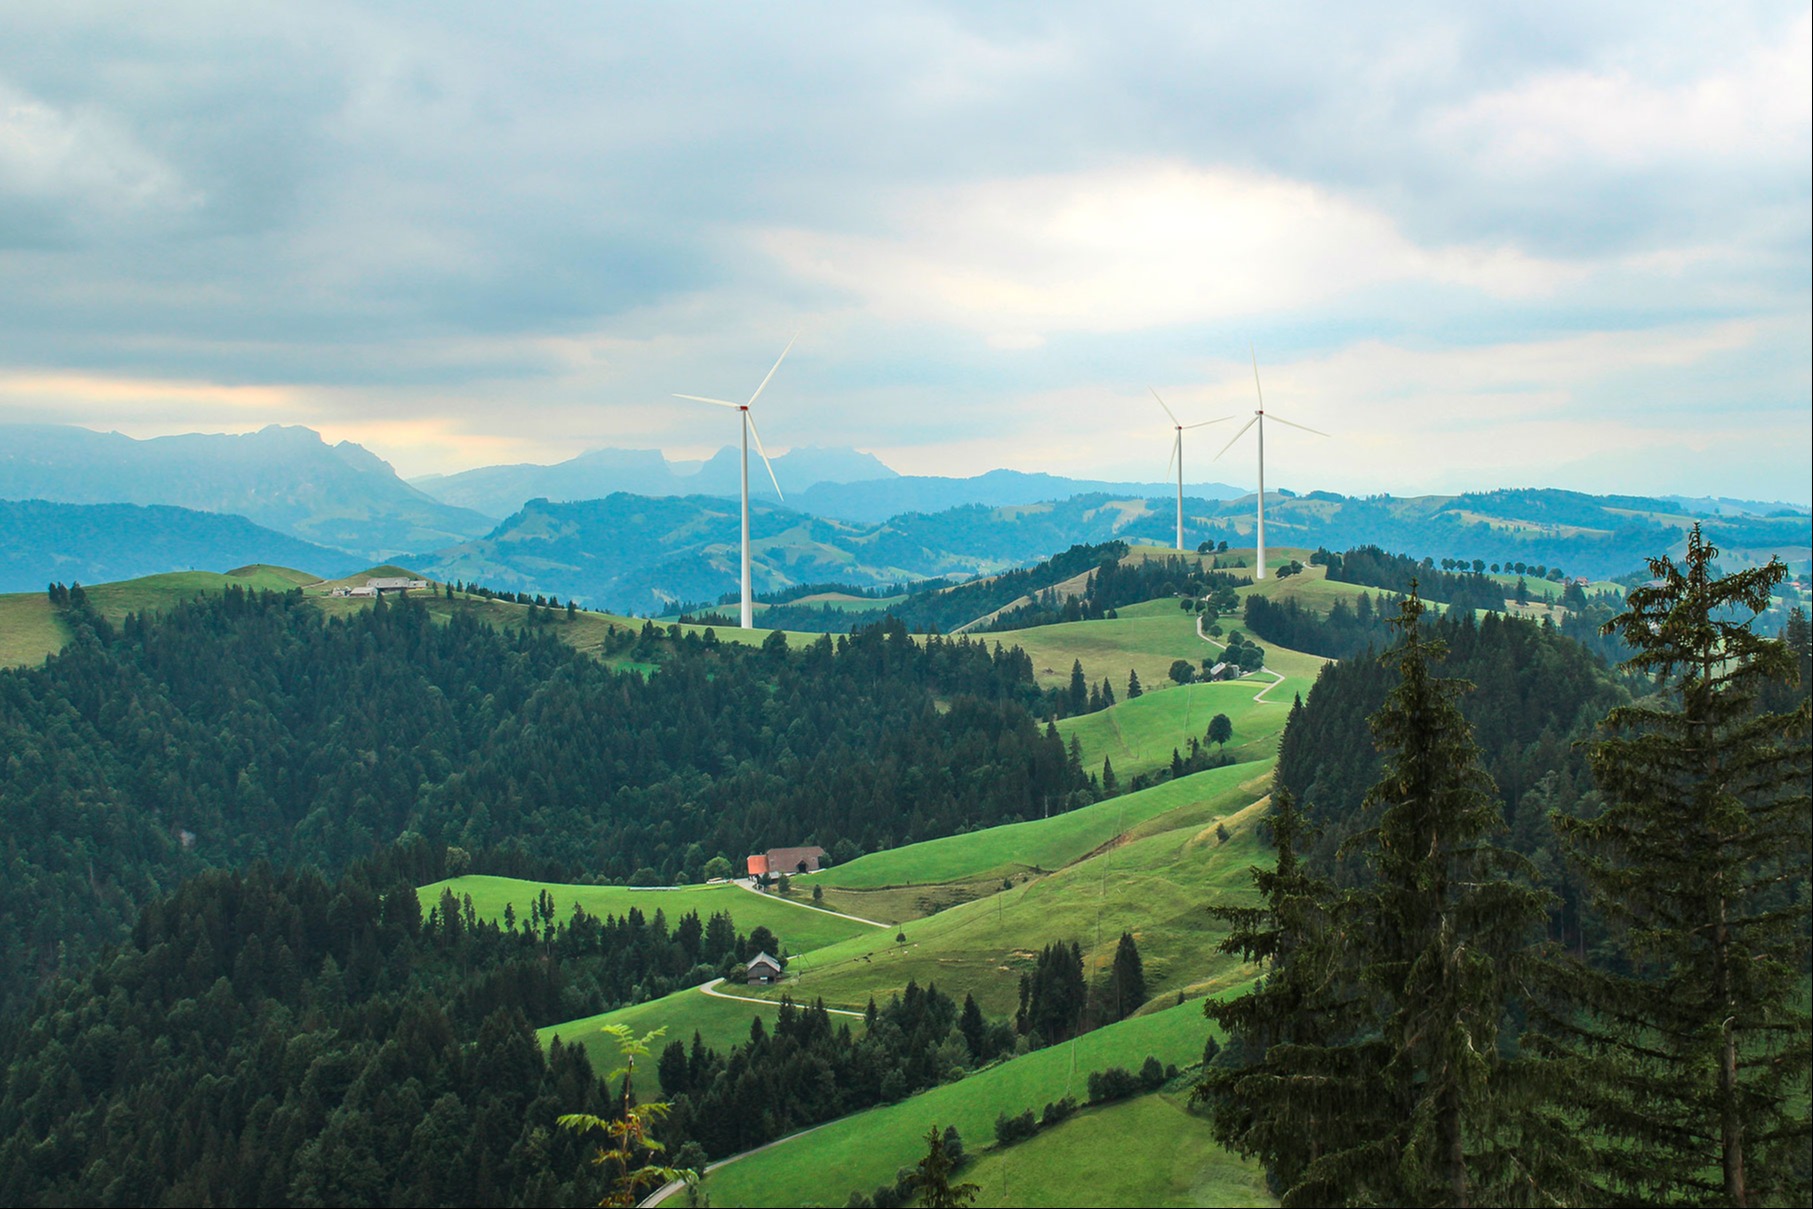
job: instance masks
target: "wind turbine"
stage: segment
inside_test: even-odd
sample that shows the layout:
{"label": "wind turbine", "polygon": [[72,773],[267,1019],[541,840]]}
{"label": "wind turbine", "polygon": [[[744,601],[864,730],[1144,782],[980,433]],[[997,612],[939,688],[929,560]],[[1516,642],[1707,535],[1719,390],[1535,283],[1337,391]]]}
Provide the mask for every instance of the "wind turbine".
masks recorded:
{"label": "wind turbine", "polygon": [[740,412],[742,420],[741,471],[741,598],[740,625],[745,630],[753,629],[748,452],[750,437],[754,436],[757,449],[774,485],[778,498],[785,499],[756,429],[750,408],[768,384],[797,339],[796,333],[746,404],[741,404],[719,399],[680,394],[673,397],[728,407]]}
{"label": "wind turbine", "polygon": [[[1215,456],[1217,460],[1250,428],[1258,424],[1257,564],[1255,580],[1263,580],[1266,576],[1264,521],[1264,422],[1266,416],[1255,353],[1249,345],[1259,403],[1254,415]],[[1325,437],[1330,435],[1276,416],[1271,416],[1275,422]]]}
{"label": "wind turbine", "polygon": [[1183,524],[1183,489],[1182,434],[1185,430],[1225,421],[1234,417],[1222,417],[1189,425],[1183,425],[1158,394],[1155,388],[1148,388],[1174,425],[1175,435],[1171,457],[1167,464],[1168,475],[1172,459],[1176,462],[1177,476],[1177,502],[1176,547],[1179,551],[1184,551]]}

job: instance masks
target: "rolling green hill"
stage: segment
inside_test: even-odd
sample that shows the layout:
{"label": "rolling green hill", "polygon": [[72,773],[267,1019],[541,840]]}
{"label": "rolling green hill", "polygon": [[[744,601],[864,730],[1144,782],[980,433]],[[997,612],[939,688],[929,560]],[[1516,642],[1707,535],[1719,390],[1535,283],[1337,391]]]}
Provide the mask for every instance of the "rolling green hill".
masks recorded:
{"label": "rolling green hill", "polygon": [[[1181,1067],[1199,1060],[1210,1028],[1195,1001],[1105,1027],[1069,1043],[1026,1054],[896,1104],[848,1117],[715,1169],[703,1184],[714,1203],[756,1206],[843,1205],[851,1191],[867,1192],[924,1156],[924,1134],[931,1125],[956,1126],[973,1152],[991,1139],[995,1117],[1005,1111],[1035,1110],[1068,1094],[1085,1100],[1088,1073],[1112,1065],[1137,1065],[1148,1055]],[[1114,1183],[1130,1200],[1101,1201],[1070,1186],[1071,1198],[1055,1203],[1162,1203],[1148,1198],[1150,1190],[1187,1180],[1186,1188],[1235,1188],[1250,1196],[1255,1181],[1263,1189],[1263,1175],[1207,1141],[1207,1124],[1182,1114],[1166,1115],[1165,1123],[1190,1130],[1194,1136],[1180,1145],[1205,1165],[1186,1172],[1169,1163],[1159,1172],[1122,1171]],[[1040,1150],[1010,1150],[1003,1155],[1008,1179],[1020,1172],[1028,1192],[1041,1187],[1052,1196],[1069,1165],[1037,1175],[1023,1165]],[[1082,1146],[1107,1163],[1114,1152],[1092,1136]],[[995,1191],[996,1203],[1040,1203],[1010,1189],[1006,1201]],[[1085,1127],[1068,1135],[1074,1143],[1096,1117],[1080,1117],[1074,1124]],[[1270,1204],[1269,1198],[1233,1202]],[[1047,1134],[1047,1146],[1065,1134]],[[999,1178],[1000,1166],[982,1169]]]}

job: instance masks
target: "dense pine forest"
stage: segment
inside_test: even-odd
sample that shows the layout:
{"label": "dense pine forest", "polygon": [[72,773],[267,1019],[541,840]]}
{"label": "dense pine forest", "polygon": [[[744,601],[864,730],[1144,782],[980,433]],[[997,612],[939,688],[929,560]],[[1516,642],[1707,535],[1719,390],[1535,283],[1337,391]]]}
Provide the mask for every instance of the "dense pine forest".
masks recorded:
{"label": "dense pine forest", "polygon": [[0,934],[0,1006],[14,1012],[53,969],[76,969],[102,945],[122,938],[141,906],[207,867],[314,864],[330,873],[412,836],[470,853],[475,871],[656,884],[701,880],[704,863],[782,844],[814,843],[846,856],[1072,806],[1095,792],[1054,732],[1041,731],[1026,705],[1041,701],[1024,654],[965,640],[912,641],[899,623],[790,650],[780,636],[756,650],[655,628],[618,631],[608,663],[575,652],[542,627],[506,635],[459,616],[442,625],[417,606],[384,604],[345,619],[326,620],[299,595],[233,591],[112,627],[77,602],[67,606],[77,640],[39,669],[0,672],[0,797],[8,811],[0,902],[19,926]]}
{"label": "dense pine forest", "polygon": [[419,852],[366,862],[332,883],[313,871],[277,874],[266,867],[204,873],[142,912],[126,944],[81,979],[55,982],[30,1019],[6,1027],[7,1075],[0,1101],[0,1199],[6,1203],[193,1204],[578,1204],[600,1196],[579,1140],[554,1126],[559,1113],[602,1110],[609,1096],[580,1049],[543,1049],[532,1031],[594,998],[597,984],[652,970],[680,975],[707,954],[643,920],[525,920],[520,930],[475,921],[449,900],[423,916],[413,880],[423,874]]}

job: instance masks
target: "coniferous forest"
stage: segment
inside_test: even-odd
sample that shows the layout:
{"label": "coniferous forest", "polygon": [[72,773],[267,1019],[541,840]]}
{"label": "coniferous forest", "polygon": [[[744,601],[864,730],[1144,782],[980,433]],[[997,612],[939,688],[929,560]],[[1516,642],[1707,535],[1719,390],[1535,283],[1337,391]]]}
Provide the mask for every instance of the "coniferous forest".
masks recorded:
{"label": "coniferous forest", "polygon": [[313,864],[331,874],[400,840],[469,852],[472,871],[651,884],[701,880],[706,860],[808,842],[844,854],[885,848],[1092,801],[1090,782],[1054,734],[1040,729],[1026,704],[1041,700],[1025,655],[972,640],[913,641],[898,622],[790,651],[781,637],[756,650],[649,627],[617,635],[618,670],[531,629],[507,635],[458,616],[442,625],[417,606],[384,604],[345,619],[326,620],[299,596],[231,591],[115,627],[74,605],[77,640],[41,668],[0,672],[0,795],[9,811],[0,902],[18,927],[0,931],[0,1009],[18,1011],[45,977],[124,937],[140,908],[205,868]]}
{"label": "coniferous forest", "polygon": [[1326,667],[1308,703],[1297,703],[1279,755],[1270,825],[1277,863],[1254,872],[1260,905],[1215,908],[1231,930],[1221,948],[1265,965],[1252,994],[1205,1005],[1230,1035],[1196,1087],[1221,1141],[1261,1160],[1284,1205],[1371,1204],[1788,1205],[1813,1195],[1813,1128],[1809,1124],[1809,709],[1805,620],[1774,640],[1750,628],[1785,571],[1779,563],[1721,577],[1697,529],[1680,566],[1661,558],[1609,627],[1632,652],[1622,684],[1551,627],[1468,613],[1427,625],[1413,584],[1394,621],[1395,641],[1380,657]]}

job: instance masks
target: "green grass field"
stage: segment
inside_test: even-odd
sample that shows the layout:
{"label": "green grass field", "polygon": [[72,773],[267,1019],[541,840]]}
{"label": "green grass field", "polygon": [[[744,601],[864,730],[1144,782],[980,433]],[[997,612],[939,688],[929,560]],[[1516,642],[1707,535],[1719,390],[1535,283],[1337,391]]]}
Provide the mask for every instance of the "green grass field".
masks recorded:
{"label": "green grass field", "polygon": [[[1273,755],[1295,691],[1307,692],[1310,683],[1294,679],[1274,689],[1274,678],[1258,675],[1238,680],[1168,687],[1098,712],[1059,720],[1057,729],[1067,742],[1074,735],[1080,743],[1086,769],[1099,774],[1104,757],[1111,760],[1118,776],[1125,777],[1169,765],[1174,748],[1187,756],[1191,737],[1203,742],[1210,720],[1217,714],[1227,714],[1235,732],[1227,747],[1228,754],[1241,761]],[[1263,702],[1254,697],[1267,689]]]}
{"label": "green grass field", "polygon": [[[1136,1069],[1147,1054],[1182,1067],[1199,1060],[1210,1027],[1194,1002],[1090,1032],[1073,1042],[1027,1054],[894,1104],[843,1118],[811,1133],[735,1161],[709,1174],[703,1188],[716,1205],[842,1206],[852,1190],[869,1191],[924,1156],[923,1137],[930,1126],[956,1125],[973,1152],[992,1140],[994,1119],[1003,1111],[1035,1110],[1068,1094],[1086,1100],[1088,1073],[1115,1064]],[[1065,1171],[1060,1166],[1042,1180],[1029,1176],[1029,1186],[1060,1187]],[[1204,1156],[1209,1163],[1234,1171],[1239,1161],[1220,1152]],[[1073,1188],[1080,1198],[1067,1203],[1108,1203],[1085,1189]],[[1142,1190],[1117,1203],[1149,1204]],[[1133,1171],[1116,1184],[1147,1186]],[[1209,1178],[1213,1183],[1234,1182],[1219,1172]],[[1009,1152],[1009,1173],[1020,1170]],[[1047,1203],[1018,1199],[1008,1203]]]}
{"label": "green grass field", "polygon": [[1220,813],[1234,813],[1253,799],[1252,782],[1260,769],[1237,765],[1196,774],[1049,818],[1001,826],[872,854],[802,881],[856,890],[962,881],[977,878],[1000,879],[1038,869],[1054,871],[1082,858],[1128,830],[1159,816],[1204,802]]}
{"label": "green grass field", "polygon": [[[784,991],[797,999],[823,998],[829,1006],[860,1010],[872,996],[879,1000],[903,989],[909,980],[934,985],[957,999],[972,993],[987,1014],[1010,1015],[1017,1005],[1018,977],[1035,966],[1038,951],[1049,942],[1078,941],[1090,975],[1109,964],[1122,930],[1138,940],[1150,992],[1154,997],[1211,990],[1242,974],[1239,964],[1213,951],[1222,931],[1204,910],[1210,902],[1242,899],[1250,894],[1250,865],[1265,857],[1252,831],[1261,811],[1255,800],[1269,788],[1269,767],[1255,765],[1246,784],[1196,798],[1155,817],[1132,821],[1096,855],[1047,875],[1016,880],[1013,887],[900,926],[906,943],[898,943],[894,930],[871,931],[794,960],[786,987],[753,993],[776,997]],[[1216,830],[1218,823],[1229,833],[1225,844]]]}
{"label": "green grass field", "polygon": [[1180,1089],[1144,1095],[1110,1105],[1085,1109],[1074,1117],[1010,1148],[978,1148],[993,1135],[964,1139],[971,1160],[957,1178],[980,1187],[974,1204],[981,1207],[1106,1205],[1171,1206],[1270,1206],[1278,1203],[1266,1187],[1262,1166],[1227,1152],[1214,1141],[1204,1117],[1189,1112],[1187,1091]]}
{"label": "green grass field", "polygon": [[[637,1037],[662,1027],[667,1031],[655,1046],[656,1051],[675,1039],[689,1044],[696,1031],[707,1045],[722,1052],[748,1041],[752,1021],[759,1015],[772,1025],[779,1004],[768,1006],[715,998],[690,987],[662,998],[607,1013],[541,1028],[536,1033],[545,1047],[558,1035],[564,1043],[583,1045],[596,1071],[609,1072],[619,1058],[615,1045],[601,1032],[602,1025],[620,1023],[629,1026]],[[835,1021],[861,1031],[864,1026],[862,1019],[834,1016]],[[652,1066],[647,1068],[647,1078],[659,1083]]]}
{"label": "green grass field", "polygon": [[[113,583],[83,586],[90,603],[101,615],[116,623],[129,614],[160,610],[202,594],[220,592],[229,586],[285,592],[319,579],[304,571],[256,564],[224,573],[201,571],[173,572]],[[63,647],[72,635],[43,592],[0,595],[0,666],[34,666]]]}
{"label": "green grass field", "polygon": [[527,920],[531,902],[545,889],[554,899],[557,921],[569,917],[577,904],[594,916],[626,916],[633,907],[652,920],[657,910],[663,911],[671,928],[689,911],[697,911],[702,921],[717,912],[729,911],[739,931],[746,933],[757,926],[766,926],[780,938],[789,954],[808,952],[876,929],[832,914],[726,884],[654,890],[534,882],[484,875],[467,875],[418,888],[424,912],[438,903],[444,890],[451,890],[457,899],[470,894],[477,916],[489,920],[502,919],[506,904],[514,905],[516,919]]}

